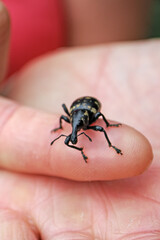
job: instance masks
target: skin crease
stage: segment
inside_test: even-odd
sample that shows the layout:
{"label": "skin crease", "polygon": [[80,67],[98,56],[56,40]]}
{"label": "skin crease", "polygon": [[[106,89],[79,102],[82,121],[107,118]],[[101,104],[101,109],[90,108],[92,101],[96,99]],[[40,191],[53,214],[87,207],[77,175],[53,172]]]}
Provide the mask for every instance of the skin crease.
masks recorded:
{"label": "skin crease", "polygon": [[[135,239],[150,240],[160,239],[160,213],[159,206],[160,200],[159,185],[160,181],[159,160],[159,116],[157,112],[157,102],[159,102],[159,94],[160,84],[159,79],[160,41],[148,41],[108,45],[97,47],[78,49],[66,51],[44,57],[29,64],[10,81],[7,97],[18,101],[21,105],[1,97],[0,105],[1,117],[0,128],[1,132],[0,141],[0,164],[2,169],[0,176],[0,240],[13,239],[47,240],[72,239],[131,240]],[[89,93],[99,99],[102,103],[102,111],[106,116],[132,126],[144,134],[151,142],[154,154],[154,161],[147,171],[141,175],[130,178],[111,181],[79,182],[48,176],[52,174],[45,165],[48,159],[43,159],[44,143],[55,137],[50,135],[49,131],[57,125],[59,115],[63,113],[60,100],[63,98],[68,107],[78,95],[85,95]],[[101,133],[88,133],[94,140],[99,145],[93,155],[106,151],[108,159],[98,159],[92,155],[94,149],[83,136],[79,143],[84,145],[90,161],[87,166],[80,155],[72,149],[68,149],[61,140],[50,150],[55,160],[59,158],[59,162],[72,164],[68,169],[78,169],[78,173],[71,173],[74,180],[78,174],[83,175],[85,169],[94,166],[99,169],[99,178],[103,175],[103,180],[108,179],[108,172],[102,171],[105,165],[111,163],[115,168],[115,174],[123,173],[124,177],[128,170],[132,170],[132,176],[136,175],[147,168],[152,158],[152,151],[149,143],[138,131],[123,124],[121,128],[108,129],[108,133],[115,145],[123,150],[122,161],[116,154],[113,159],[113,151],[107,147]],[[66,91],[66,87],[72,84],[74,91],[71,97],[70,90]],[[70,132],[70,126],[65,123],[63,132]],[[59,172],[65,178],[65,171],[61,165]],[[33,155],[33,150],[38,148],[38,155]],[[128,163],[125,173],[122,163]],[[134,168],[129,167],[131,163],[136,163]],[[4,143],[8,144],[8,149],[4,149]],[[55,170],[53,165],[49,165],[51,170]],[[9,157],[6,155],[13,149]],[[25,108],[22,104],[30,106]],[[23,157],[19,152],[24,152]],[[98,124],[103,123],[99,119]],[[138,158],[140,152],[142,157]],[[39,173],[45,175],[40,177]],[[49,164],[54,164],[53,160]],[[11,171],[6,171],[7,167]],[[24,171],[29,171],[27,175]],[[114,175],[110,173],[115,180]]]}

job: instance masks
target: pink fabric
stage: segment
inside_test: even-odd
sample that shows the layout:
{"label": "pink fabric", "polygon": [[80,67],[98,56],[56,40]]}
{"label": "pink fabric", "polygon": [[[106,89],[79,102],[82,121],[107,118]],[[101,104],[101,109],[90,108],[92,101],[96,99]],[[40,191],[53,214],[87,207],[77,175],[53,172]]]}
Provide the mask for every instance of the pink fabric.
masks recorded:
{"label": "pink fabric", "polygon": [[9,75],[20,69],[24,64],[33,58],[62,46],[64,46],[65,42],[64,26],[63,17],[62,11],[61,0],[3,0],[8,10],[11,17],[11,43],[10,54]]}

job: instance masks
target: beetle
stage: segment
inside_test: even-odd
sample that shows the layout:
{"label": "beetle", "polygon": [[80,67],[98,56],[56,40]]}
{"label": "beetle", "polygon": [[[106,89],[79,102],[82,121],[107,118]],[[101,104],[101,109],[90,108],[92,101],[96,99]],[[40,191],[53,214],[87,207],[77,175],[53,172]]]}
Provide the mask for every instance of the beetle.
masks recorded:
{"label": "beetle", "polygon": [[[71,104],[69,112],[65,104],[61,104],[64,111],[68,116],[62,115],[60,116],[59,123],[59,127],[52,130],[51,132],[54,132],[60,129],[63,129],[62,124],[62,120],[66,121],[66,122],[71,124],[72,128],[72,133],[67,136],[67,135],[62,134],[56,138],[50,143],[51,145],[57,140],[62,137],[66,137],[65,141],[64,142],[67,146],[75,149],[80,151],[82,155],[85,162],[87,163],[87,161],[88,157],[84,154],[83,149],[83,147],[80,147],[74,146],[78,141],[78,136],[82,135],[83,134],[90,140],[88,141],[92,141],[92,139],[84,132],[78,133],[81,129],[86,130],[91,129],[91,130],[103,132],[106,139],[110,148],[111,146],[117,153],[122,155],[122,151],[116,147],[112,145],[104,128],[98,125],[90,126],[93,123],[100,117],[102,117],[102,118],[105,123],[107,128],[110,127],[118,127],[123,124],[120,123],[116,124],[110,124],[102,113],[100,112],[101,108],[101,104],[96,98],[88,96],[84,96],[86,97],[81,97],[77,99]],[[69,144],[70,142],[74,145]]]}

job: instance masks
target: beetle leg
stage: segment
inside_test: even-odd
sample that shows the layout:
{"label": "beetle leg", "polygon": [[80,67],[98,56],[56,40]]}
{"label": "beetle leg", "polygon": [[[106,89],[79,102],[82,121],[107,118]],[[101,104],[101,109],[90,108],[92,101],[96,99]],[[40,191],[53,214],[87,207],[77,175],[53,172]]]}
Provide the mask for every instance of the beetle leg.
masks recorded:
{"label": "beetle leg", "polygon": [[103,119],[106,124],[106,127],[118,127],[123,124],[119,123],[117,124],[110,124],[105,117],[101,112],[97,112],[95,115],[95,120],[97,120],[101,115]]}
{"label": "beetle leg", "polygon": [[51,132],[54,132],[58,130],[58,129],[62,129],[62,120],[66,121],[66,122],[70,123],[70,121],[68,117],[63,115],[62,114],[59,120],[59,127],[51,130]]}
{"label": "beetle leg", "polygon": [[122,155],[122,154],[121,150],[112,145],[105,130],[100,126],[96,125],[97,126],[88,126],[87,129],[91,129],[97,131],[103,132],[110,148],[111,146],[114,150],[115,148],[115,150],[117,153]]}
{"label": "beetle leg", "polygon": [[62,137],[62,136],[67,137],[66,135],[62,134],[61,135],[53,140],[50,144],[51,145],[57,140]]}
{"label": "beetle leg", "polygon": [[77,136],[79,136],[83,134],[89,139],[89,141],[93,142],[92,141],[92,140],[86,133],[82,132]]}
{"label": "beetle leg", "polygon": [[87,163],[87,161],[88,157],[84,154],[83,149],[84,148],[75,147],[77,146],[71,145],[69,144],[71,136],[70,134],[69,136],[67,136],[64,142],[67,146],[75,149],[81,151],[81,153],[85,162]]}
{"label": "beetle leg", "polygon": [[62,104],[62,107],[65,112],[69,117],[70,115],[70,114],[65,104]]}

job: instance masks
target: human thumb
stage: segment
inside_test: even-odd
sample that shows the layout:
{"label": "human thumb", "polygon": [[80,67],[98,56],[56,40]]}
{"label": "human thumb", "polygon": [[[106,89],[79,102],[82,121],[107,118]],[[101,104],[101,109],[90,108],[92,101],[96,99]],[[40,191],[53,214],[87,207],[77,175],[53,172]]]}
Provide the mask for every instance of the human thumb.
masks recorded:
{"label": "human thumb", "polygon": [[4,79],[7,69],[8,58],[9,48],[10,28],[10,20],[8,12],[6,8],[2,2],[1,0],[0,2],[0,82]]}

